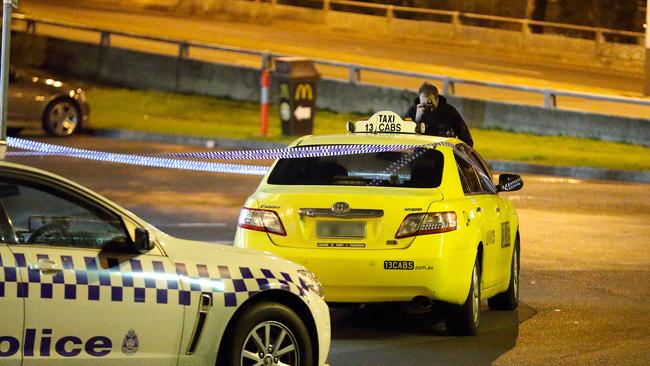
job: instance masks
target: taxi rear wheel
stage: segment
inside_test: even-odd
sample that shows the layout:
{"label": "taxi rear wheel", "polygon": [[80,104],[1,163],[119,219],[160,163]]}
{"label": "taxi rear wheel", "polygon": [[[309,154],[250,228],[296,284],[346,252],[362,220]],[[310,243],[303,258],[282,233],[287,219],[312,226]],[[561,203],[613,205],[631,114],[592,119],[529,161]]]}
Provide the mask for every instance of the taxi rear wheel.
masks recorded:
{"label": "taxi rear wheel", "polygon": [[478,332],[480,311],[480,272],[479,261],[477,257],[474,264],[468,296],[463,305],[449,305],[448,312],[446,318],[446,323],[447,331],[453,335],[464,336],[474,335]]}
{"label": "taxi rear wheel", "polygon": [[225,335],[226,339],[231,339],[226,346],[228,350],[224,364],[231,366],[246,366],[257,365],[264,366],[281,365],[300,366],[313,364],[313,355],[309,332],[299,316],[291,309],[283,304],[268,302],[264,302],[255,305],[243,314],[234,325],[232,334]]}
{"label": "taxi rear wheel", "polygon": [[519,274],[520,268],[519,239],[517,236],[513,251],[513,256],[511,262],[511,271],[509,287],[506,292],[497,295],[489,299],[488,300],[488,305],[491,310],[514,310],[518,307],[519,293]]}

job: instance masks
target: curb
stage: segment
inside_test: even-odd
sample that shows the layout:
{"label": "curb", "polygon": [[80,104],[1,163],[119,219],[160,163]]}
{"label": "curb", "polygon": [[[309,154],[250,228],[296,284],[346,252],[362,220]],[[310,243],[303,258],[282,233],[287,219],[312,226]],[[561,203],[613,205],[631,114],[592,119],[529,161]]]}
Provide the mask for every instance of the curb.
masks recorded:
{"label": "curb", "polygon": [[650,171],[612,170],[585,167],[557,166],[525,163],[506,161],[493,161],[491,160],[487,162],[493,170],[504,172],[529,173],[543,175],[566,177],[579,179],[610,180],[643,183],[650,183]]}
{"label": "curb", "polygon": [[[94,136],[119,139],[196,146],[207,148],[244,149],[272,149],[287,147],[286,143],[224,138],[211,138],[151,133],[138,131],[111,129],[86,129],[85,131]],[[650,171],[610,170],[587,167],[559,166],[524,163],[520,162],[487,160],[492,170],[503,172],[526,173],[582,179],[603,180],[610,180],[643,183],[650,183]]]}

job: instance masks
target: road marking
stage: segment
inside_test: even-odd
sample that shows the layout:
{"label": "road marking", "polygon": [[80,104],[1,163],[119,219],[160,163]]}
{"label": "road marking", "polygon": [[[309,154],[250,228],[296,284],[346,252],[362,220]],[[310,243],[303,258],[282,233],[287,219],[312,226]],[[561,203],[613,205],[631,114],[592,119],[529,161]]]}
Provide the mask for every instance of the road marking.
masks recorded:
{"label": "road marking", "polygon": [[158,224],[154,224],[154,226],[165,227],[191,228],[215,227],[226,227],[228,223],[222,222],[218,222],[216,223],[176,223]]}
{"label": "road marking", "polygon": [[464,62],[464,66],[473,66],[486,69],[490,69],[500,71],[506,71],[529,75],[540,76],[544,74],[540,71],[531,70],[518,68],[509,67],[493,65],[479,63],[469,62]]}
{"label": "road marking", "polygon": [[252,66],[259,67],[259,63],[258,61],[242,59],[237,59],[236,58],[235,63],[240,64]]}

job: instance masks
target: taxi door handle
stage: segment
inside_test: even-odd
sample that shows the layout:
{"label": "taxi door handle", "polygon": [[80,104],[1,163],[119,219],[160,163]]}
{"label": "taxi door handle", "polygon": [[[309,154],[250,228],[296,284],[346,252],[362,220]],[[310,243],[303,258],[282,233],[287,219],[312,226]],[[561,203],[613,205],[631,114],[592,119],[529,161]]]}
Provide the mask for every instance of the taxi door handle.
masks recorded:
{"label": "taxi door handle", "polygon": [[35,264],[30,263],[28,266],[29,270],[35,271],[39,271],[45,273],[61,272],[63,270],[59,267],[58,267],[56,263],[50,260],[46,259],[39,259],[37,263]]}
{"label": "taxi door handle", "polygon": [[500,213],[498,212],[502,212],[501,211],[500,207],[496,207],[495,210],[495,212]]}
{"label": "taxi door handle", "polygon": [[480,207],[478,207],[474,210],[478,213],[481,213],[482,212],[482,208]]}

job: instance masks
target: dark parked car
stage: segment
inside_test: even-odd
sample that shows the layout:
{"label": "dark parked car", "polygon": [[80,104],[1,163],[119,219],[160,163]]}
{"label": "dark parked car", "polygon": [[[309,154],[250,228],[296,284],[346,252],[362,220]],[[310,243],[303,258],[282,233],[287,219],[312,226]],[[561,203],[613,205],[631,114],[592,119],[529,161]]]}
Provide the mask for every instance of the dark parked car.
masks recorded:
{"label": "dark parked car", "polygon": [[77,86],[70,85],[51,78],[38,76],[26,71],[10,68],[8,104],[8,129],[16,131],[37,126],[42,127],[48,135],[57,136],[67,136],[81,129],[84,124],[88,120],[89,110],[84,91]]}

